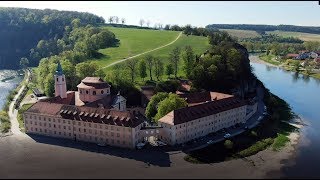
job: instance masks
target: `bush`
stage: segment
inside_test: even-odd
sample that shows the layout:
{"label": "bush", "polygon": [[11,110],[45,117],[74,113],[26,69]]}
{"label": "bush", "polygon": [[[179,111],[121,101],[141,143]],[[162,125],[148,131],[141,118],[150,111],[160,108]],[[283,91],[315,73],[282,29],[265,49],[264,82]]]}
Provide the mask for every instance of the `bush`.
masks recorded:
{"label": "bush", "polygon": [[9,118],[9,117],[6,111],[1,111],[0,114],[1,130],[2,133],[6,133],[10,130],[11,124]]}
{"label": "bush", "polygon": [[184,157],[184,160],[191,163],[196,164],[201,164],[202,162],[198,160],[198,159],[193,157],[189,155],[188,155]]}
{"label": "bush", "polygon": [[279,150],[286,145],[287,142],[289,142],[289,138],[283,134],[279,134],[278,132],[278,136],[274,139],[273,148],[274,151],[278,151]]}
{"label": "bush", "polygon": [[227,140],[224,142],[224,146],[228,149],[232,149],[233,147],[233,142],[231,140]]}
{"label": "bush", "polygon": [[259,141],[254,144],[246,149],[239,152],[238,155],[243,156],[241,157],[245,157],[253,155],[265,149],[272,144],[274,140],[272,138],[269,138],[265,139],[261,141]]}

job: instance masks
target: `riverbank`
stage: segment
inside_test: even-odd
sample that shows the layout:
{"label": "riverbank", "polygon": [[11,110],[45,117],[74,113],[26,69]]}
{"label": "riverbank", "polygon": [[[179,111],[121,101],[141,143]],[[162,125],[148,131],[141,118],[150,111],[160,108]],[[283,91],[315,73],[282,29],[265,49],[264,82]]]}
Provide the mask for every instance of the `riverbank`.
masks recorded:
{"label": "riverbank", "polygon": [[[261,58],[257,55],[253,55],[249,58],[251,62],[255,63],[262,64],[274,67],[278,67],[288,71],[297,72],[293,70],[291,66],[285,65],[284,64],[277,61],[274,61]],[[302,74],[306,76],[314,77],[315,78],[320,79],[320,73],[314,73],[307,74],[305,68],[304,70],[300,70],[300,71],[296,73]]]}
{"label": "riverbank", "polygon": [[20,84],[10,91],[6,99],[6,101],[2,110],[1,109],[0,118],[0,122],[1,120],[0,127],[0,132],[1,136],[5,136],[13,134],[12,133],[12,114],[14,110],[15,103],[18,97],[19,97],[25,86],[24,84],[27,79],[28,81],[29,73],[25,73],[24,79],[20,82]]}

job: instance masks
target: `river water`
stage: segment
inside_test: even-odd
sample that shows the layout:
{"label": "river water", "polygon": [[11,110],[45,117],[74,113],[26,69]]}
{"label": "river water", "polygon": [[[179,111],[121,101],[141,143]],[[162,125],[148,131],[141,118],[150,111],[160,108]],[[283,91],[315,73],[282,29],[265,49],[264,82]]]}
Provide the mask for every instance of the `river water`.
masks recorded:
{"label": "river water", "polygon": [[308,125],[302,131],[298,146],[296,147],[296,151],[290,159],[283,162],[285,166],[279,170],[276,174],[281,174],[281,177],[288,178],[297,178],[310,177],[308,178],[320,177],[320,124],[320,80],[292,72],[287,71],[277,67],[273,67],[262,64],[250,62],[256,75],[272,93],[283,99],[288,103],[289,103],[293,111],[301,117]]}
{"label": "river water", "polygon": [[22,82],[23,78],[23,76],[19,76],[18,72],[14,70],[0,70],[0,108],[2,109],[6,101],[6,99],[10,91],[16,87]]}

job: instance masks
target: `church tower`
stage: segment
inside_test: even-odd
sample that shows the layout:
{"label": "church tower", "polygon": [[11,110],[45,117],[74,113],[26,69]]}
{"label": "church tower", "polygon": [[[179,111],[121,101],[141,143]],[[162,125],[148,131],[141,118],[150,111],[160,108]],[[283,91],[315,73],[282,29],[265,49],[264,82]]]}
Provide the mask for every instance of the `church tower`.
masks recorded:
{"label": "church tower", "polygon": [[63,73],[62,68],[60,62],[58,62],[58,66],[54,76],[55,82],[55,97],[60,96],[62,98],[67,98],[67,92],[65,76]]}

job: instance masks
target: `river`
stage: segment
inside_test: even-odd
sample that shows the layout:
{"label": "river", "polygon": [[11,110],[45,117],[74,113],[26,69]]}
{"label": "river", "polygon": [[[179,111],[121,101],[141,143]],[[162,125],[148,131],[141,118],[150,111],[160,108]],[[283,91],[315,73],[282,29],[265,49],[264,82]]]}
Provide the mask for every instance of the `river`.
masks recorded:
{"label": "river", "polygon": [[278,171],[273,173],[281,174],[281,177],[286,178],[300,178],[307,177],[311,178],[320,177],[319,165],[320,159],[320,108],[320,80],[292,72],[287,71],[277,67],[273,67],[263,64],[250,62],[256,75],[272,93],[282,98],[291,106],[292,110],[302,118],[308,125],[302,131],[298,146],[296,147],[296,151],[292,157],[288,160],[284,161],[285,166]]}
{"label": "river", "polygon": [[23,76],[19,76],[18,72],[14,70],[0,70],[0,108],[2,109],[6,101],[6,99],[10,91],[16,87],[22,82],[23,78]]}

